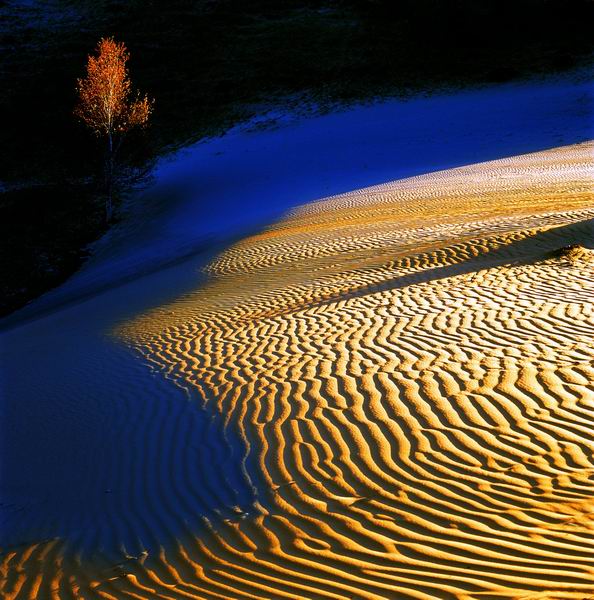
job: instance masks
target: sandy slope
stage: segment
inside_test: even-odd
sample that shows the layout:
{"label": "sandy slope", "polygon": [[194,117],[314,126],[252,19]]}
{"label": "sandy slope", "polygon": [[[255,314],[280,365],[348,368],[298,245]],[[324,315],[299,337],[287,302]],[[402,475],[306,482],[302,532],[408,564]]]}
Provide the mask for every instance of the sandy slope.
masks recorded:
{"label": "sandy slope", "polygon": [[127,216],[97,243],[84,267],[58,288],[44,295],[5,321],[0,321],[0,327],[53,311],[63,304],[75,302],[165,266],[220,242],[226,245],[283,217],[288,209],[313,200],[384,182],[473,163],[585,141],[594,137],[593,109],[594,101],[592,81],[576,75],[492,86],[405,100],[394,99],[355,106],[308,118],[285,112],[274,113],[236,128],[218,138],[204,140],[160,161],[154,171],[154,179],[142,194],[130,199]]}
{"label": "sandy slope", "polygon": [[[239,478],[252,489],[252,499],[230,507],[212,473],[188,470],[176,485],[196,485],[214,508],[198,529],[189,526],[161,547],[125,557],[116,565],[89,558],[73,559],[57,541],[17,549],[3,556],[3,598],[18,598],[470,598],[584,599],[594,595],[594,459],[592,455],[594,408],[594,216],[592,185],[592,142],[407,179],[338,196],[301,208],[264,232],[236,244],[208,265],[209,284],[118,326],[113,332],[188,395],[191,404],[209,408],[223,420],[217,442],[204,436],[213,464],[225,465],[226,443],[242,468]],[[183,511],[184,495],[177,489],[163,511]],[[163,454],[160,468],[174,472],[182,455]],[[146,420],[164,417],[155,411]]]}

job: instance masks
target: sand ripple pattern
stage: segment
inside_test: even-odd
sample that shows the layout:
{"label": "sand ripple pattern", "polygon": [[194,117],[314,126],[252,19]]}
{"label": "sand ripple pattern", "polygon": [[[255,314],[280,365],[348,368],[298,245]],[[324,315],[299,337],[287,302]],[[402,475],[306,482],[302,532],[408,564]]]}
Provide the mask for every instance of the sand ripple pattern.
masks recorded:
{"label": "sand ripple pattern", "polygon": [[417,177],[338,196],[298,209],[284,221],[232,247],[208,266],[209,284],[120,328],[117,333],[200,403],[217,408],[228,429],[243,440],[242,470],[257,499],[248,511],[190,532],[154,556],[131,557],[113,573],[64,555],[55,541],[4,556],[5,598],[65,598],[461,599],[585,599],[594,596],[594,261],[593,144],[587,143]]}

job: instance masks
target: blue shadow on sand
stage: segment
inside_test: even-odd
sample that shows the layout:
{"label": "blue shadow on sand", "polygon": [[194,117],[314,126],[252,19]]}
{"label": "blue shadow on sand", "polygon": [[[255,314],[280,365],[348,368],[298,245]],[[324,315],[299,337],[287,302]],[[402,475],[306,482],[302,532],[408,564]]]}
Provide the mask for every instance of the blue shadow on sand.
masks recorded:
{"label": "blue shadow on sand", "polygon": [[106,558],[155,550],[187,532],[199,532],[205,518],[214,525],[224,519],[236,519],[249,510],[253,500],[252,486],[243,471],[244,445],[230,428],[225,429],[221,416],[188,397],[187,392],[151,369],[129,350],[106,339],[83,351],[72,337],[56,349],[32,348],[27,362],[4,361],[3,392],[21,402],[3,402],[2,462],[0,524],[3,548],[60,537],[75,553],[99,552]]}

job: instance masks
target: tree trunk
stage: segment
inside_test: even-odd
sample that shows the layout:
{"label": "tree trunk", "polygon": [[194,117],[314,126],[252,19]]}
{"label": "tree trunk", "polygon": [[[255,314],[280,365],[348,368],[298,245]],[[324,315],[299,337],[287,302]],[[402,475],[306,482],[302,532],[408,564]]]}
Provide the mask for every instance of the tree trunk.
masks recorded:
{"label": "tree trunk", "polygon": [[107,155],[105,161],[105,174],[106,196],[106,202],[105,206],[106,212],[106,220],[107,224],[111,220],[113,207],[113,171],[114,167],[113,160],[114,159],[113,152],[113,138],[111,132],[108,136],[108,144]]}

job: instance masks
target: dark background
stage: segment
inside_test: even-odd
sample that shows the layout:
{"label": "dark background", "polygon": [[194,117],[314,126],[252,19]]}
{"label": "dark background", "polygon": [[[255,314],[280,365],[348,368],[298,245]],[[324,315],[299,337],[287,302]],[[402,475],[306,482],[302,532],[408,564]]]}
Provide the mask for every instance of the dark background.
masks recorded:
{"label": "dark background", "polygon": [[403,96],[437,89],[506,81],[590,66],[593,47],[594,0],[130,0],[51,0],[23,7],[17,2],[0,2],[1,87],[0,128],[3,159],[0,166],[0,315],[11,311],[65,279],[84,260],[86,246],[105,230],[99,177],[103,146],[72,117],[76,78],[84,75],[86,59],[101,36],[112,36],[128,45],[132,83],[157,100],[149,129],[126,139],[123,158],[132,167],[149,168],[152,160],[164,151],[214,133],[275,104],[297,107],[306,100],[323,107],[378,96]]}

